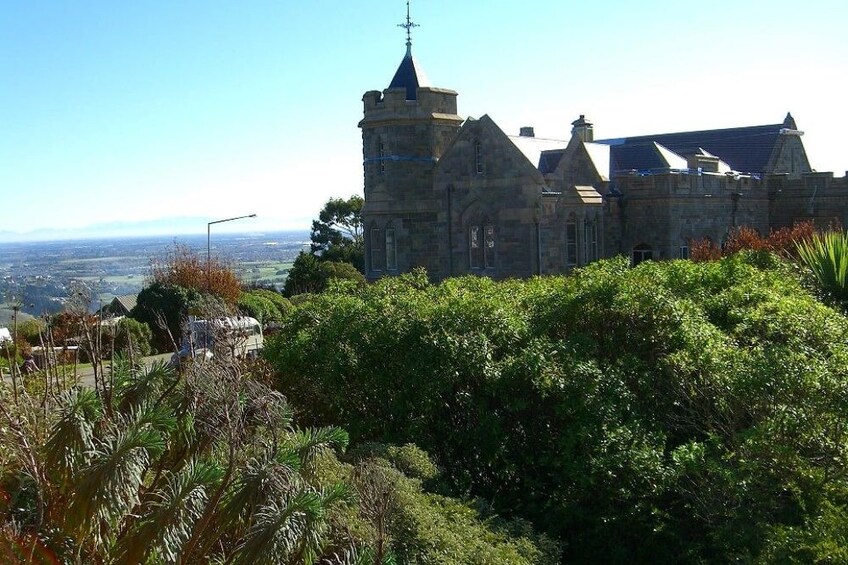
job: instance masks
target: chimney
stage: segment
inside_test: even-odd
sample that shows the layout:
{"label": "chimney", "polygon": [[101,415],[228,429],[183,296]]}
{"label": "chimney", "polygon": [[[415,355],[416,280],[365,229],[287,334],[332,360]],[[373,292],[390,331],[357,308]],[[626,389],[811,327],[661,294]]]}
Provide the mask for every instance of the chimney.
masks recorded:
{"label": "chimney", "polygon": [[576,135],[581,141],[588,142],[593,142],[593,124],[589,121],[585,119],[585,115],[581,114],[578,120],[572,121],[572,136]]}
{"label": "chimney", "polygon": [[534,128],[535,127],[529,126],[525,126],[520,128],[519,136],[522,137],[535,137]]}
{"label": "chimney", "polygon": [[687,156],[687,165],[689,169],[705,172],[715,173],[719,171],[719,165],[720,159],[717,157],[700,153]]}

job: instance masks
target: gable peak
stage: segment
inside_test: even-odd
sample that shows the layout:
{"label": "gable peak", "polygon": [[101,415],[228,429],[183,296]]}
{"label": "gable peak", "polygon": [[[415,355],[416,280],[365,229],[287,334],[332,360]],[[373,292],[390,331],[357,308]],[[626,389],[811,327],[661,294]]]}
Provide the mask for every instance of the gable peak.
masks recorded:
{"label": "gable peak", "polygon": [[795,121],[790,112],[788,112],[783,122],[783,126],[788,129],[794,130],[798,129]]}

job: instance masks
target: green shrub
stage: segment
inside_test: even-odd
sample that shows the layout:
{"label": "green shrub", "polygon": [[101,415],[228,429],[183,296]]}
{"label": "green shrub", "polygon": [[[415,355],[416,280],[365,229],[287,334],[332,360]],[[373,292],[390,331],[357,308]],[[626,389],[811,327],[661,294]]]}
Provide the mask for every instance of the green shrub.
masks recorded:
{"label": "green shrub", "polygon": [[148,356],[152,354],[152,341],[153,335],[151,329],[146,323],[140,322],[131,318],[124,318],[119,320],[113,329],[114,333],[114,350],[110,351],[112,343],[107,332],[107,337],[104,337],[104,343],[107,349],[106,354],[111,358],[115,353],[120,353],[137,358]]}
{"label": "green shrub", "polygon": [[250,290],[242,293],[237,304],[240,310],[245,314],[255,318],[263,324],[281,321],[286,314],[292,307],[291,303],[284,297],[278,293],[267,290]]}
{"label": "green shrub", "polygon": [[287,297],[305,293],[320,293],[324,291],[331,280],[348,281],[355,287],[365,286],[366,280],[360,271],[352,264],[343,262],[323,261],[310,254],[301,252],[295,260],[286,280],[283,294]]}
{"label": "green shrub", "polygon": [[267,356],[276,367],[280,388],[310,425],[342,425],[355,443],[370,441],[398,444],[413,443],[431,454],[452,493],[484,499],[503,517],[523,517],[566,544],[566,559],[580,561],[719,561],[756,559],[781,527],[813,528],[827,504],[848,501],[848,319],[811,297],[781,259],[760,253],[742,253],[714,262],[646,262],[631,270],[624,258],[596,262],[571,276],[500,282],[467,276],[432,286],[412,275],[384,279],[351,293],[322,293],[299,305],[267,347]]}

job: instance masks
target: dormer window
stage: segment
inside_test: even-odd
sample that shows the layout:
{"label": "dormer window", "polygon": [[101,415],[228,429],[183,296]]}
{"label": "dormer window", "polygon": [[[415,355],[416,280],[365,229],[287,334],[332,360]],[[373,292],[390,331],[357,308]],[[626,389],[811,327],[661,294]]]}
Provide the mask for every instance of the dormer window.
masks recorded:
{"label": "dormer window", "polygon": [[474,147],[475,151],[475,160],[476,174],[483,174],[482,147],[480,141],[475,141]]}

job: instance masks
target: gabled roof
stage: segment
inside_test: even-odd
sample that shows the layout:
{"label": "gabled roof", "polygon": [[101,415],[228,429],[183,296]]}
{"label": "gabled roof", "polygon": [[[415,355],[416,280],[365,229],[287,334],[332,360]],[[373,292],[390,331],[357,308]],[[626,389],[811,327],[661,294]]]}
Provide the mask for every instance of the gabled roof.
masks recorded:
{"label": "gabled roof", "polygon": [[628,143],[610,146],[610,170],[614,172],[618,171],[664,169],[684,169],[689,168],[686,160],[672,151],[656,142],[648,141],[636,143]]}
{"label": "gabled roof", "polygon": [[565,149],[556,149],[554,150],[543,151],[540,157],[538,165],[539,171],[543,174],[549,174],[555,171],[561,159]]}
{"label": "gabled roof", "polygon": [[417,88],[422,87],[431,86],[423,72],[416,63],[412,55],[410,46],[408,44],[406,53],[399,66],[389,86],[390,89],[397,88],[406,88],[406,100],[417,100]]}
{"label": "gabled roof", "polygon": [[[767,170],[769,159],[781,133],[787,127],[786,123],[712,130],[659,134],[595,141],[613,147],[613,155],[618,154],[620,162],[613,166],[613,170],[632,169],[648,169],[653,168],[651,156],[653,152],[652,144],[658,144],[681,156],[694,155],[704,151],[718,157],[736,171],[750,173],[760,173]],[[645,157],[647,161],[641,161],[639,157]]]}
{"label": "gabled roof", "polygon": [[[436,165],[436,174],[441,174],[442,169],[454,158],[456,146],[478,139],[503,149],[499,153],[498,161],[502,164],[504,160],[511,161],[514,167],[513,172],[519,176],[531,177],[541,185],[545,182],[537,167],[530,159],[535,152],[531,151],[530,157],[518,147],[511,137],[504,133],[491,117],[486,114],[477,119],[470,117],[464,121],[458,133],[443,152]],[[543,143],[550,140],[541,140]]]}
{"label": "gabled roof", "polygon": [[[610,146],[603,144],[591,142],[582,142],[585,149],[596,171],[603,181],[608,181],[610,177]],[[551,149],[543,152],[540,157],[538,168],[542,174],[547,174],[554,173],[558,166],[564,154],[565,149]]]}
{"label": "gabled roof", "polygon": [[136,293],[131,295],[116,296],[107,308],[114,314],[118,314],[120,315],[129,314],[136,305],[138,296]]}
{"label": "gabled roof", "polygon": [[566,141],[525,136],[512,136],[507,136],[529,161],[542,172],[542,163],[547,153],[551,151],[563,151],[569,142]]}
{"label": "gabled roof", "polygon": [[610,147],[606,145],[592,142],[584,142],[584,146],[597,172],[603,180],[608,181],[610,177]]}
{"label": "gabled roof", "polygon": [[[724,161],[719,158],[718,165],[718,173],[725,173],[732,172],[732,168]],[[718,158],[718,156],[713,155],[707,151],[700,147],[697,155],[702,155],[708,157],[713,157]]]}

